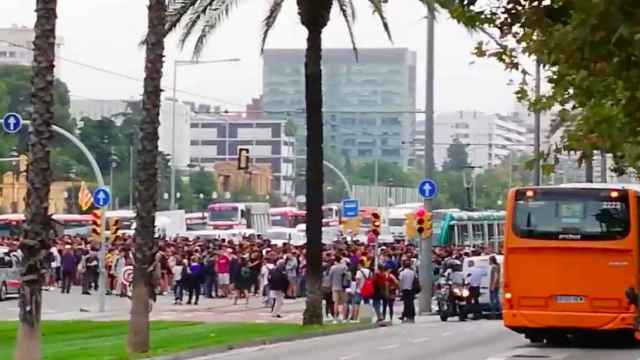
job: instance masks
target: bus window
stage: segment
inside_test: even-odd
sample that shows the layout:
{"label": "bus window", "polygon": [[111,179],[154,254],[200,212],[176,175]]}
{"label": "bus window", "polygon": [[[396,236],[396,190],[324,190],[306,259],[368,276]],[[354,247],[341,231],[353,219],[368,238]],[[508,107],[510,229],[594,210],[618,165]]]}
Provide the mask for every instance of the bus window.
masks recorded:
{"label": "bus window", "polygon": [[459,244],[457,245],[465,245],[468,243],[470,234],[469,231],[468,227],[466,223],[460,223],[456,225],[458,229],[458,240]]}
{"label": "bus window", "polygon": [[475,223],[472,225],[473,235],[473,242],[475,243],[479,243],[484,241],[484,232],[483,225],[481,224]]}
{"label": "bus window", "polygon": [[625,190],[577,189],[559,191],[558,189],[541,189],[534,192],[530,190],[519,190],[516,194],[516,203],[513,229],[519,237],[546,240],[617,240],[626,237],[630,230],[628,194]]}

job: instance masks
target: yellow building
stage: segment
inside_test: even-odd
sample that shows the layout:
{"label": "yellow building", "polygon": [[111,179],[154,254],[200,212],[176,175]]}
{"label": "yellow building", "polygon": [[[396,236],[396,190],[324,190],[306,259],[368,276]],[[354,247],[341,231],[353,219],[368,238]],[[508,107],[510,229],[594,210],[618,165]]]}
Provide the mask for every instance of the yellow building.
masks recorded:
{"label": "yellow building", "polygon": [[237,162],[233,161],[222,161],[214,163],[214,167],[217,181],[217,188],[222,192],[234,192],[244,188],[250,188],[255,194],[263,196],[271,194],[272,172],[269,165],[258,165],[254,164],[246,171],[237,169]]}
{"label": "yellow building", "polygon": [[[0,212],[9,213],[24,213],[27,188],[26,177],[26,159],[22,156],[19,167],[19,176],[10,171],[2,175],[2,181],[0,185]],[[74,185],[78,185],[78,183],[74,183],[67,181],[52,182],[50,193],[49,208],[50,213],[65,213],[67,210],[67,203],[66,198],[68,189]]]}

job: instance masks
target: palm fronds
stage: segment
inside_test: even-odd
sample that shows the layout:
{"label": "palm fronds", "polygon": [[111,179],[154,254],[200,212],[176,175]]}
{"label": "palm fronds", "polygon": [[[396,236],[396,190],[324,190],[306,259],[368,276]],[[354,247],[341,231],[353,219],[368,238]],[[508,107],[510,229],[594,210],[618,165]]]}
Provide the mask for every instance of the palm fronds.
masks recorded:
{"label": "palm fronds", "polygon": [[[384,12],[383,5],[383,0],[368,0],[372,7],[374,15],[378,16],[380,20],[384,30],[390,42],[393,43],[393,41],[388,21]],[[430,1],[428,0],[422,0],[425,1]]]}
{"label": "palm fronds", "polygon": [[273,0],[271,5],[266,16],[263,21],[263,29],[261,41],[261,53],[264,53],[267,38],[275,23],[280,13],[283,4],[285,0]]}
{"label": "palm fronds", "polygon": [[338,4],[339,9],[345,21],[352,46],[356,60],[358,60],[358,52],[354,34],[353,29],[353,25],[355,21],[355,8],[352,0],[335,0]]}

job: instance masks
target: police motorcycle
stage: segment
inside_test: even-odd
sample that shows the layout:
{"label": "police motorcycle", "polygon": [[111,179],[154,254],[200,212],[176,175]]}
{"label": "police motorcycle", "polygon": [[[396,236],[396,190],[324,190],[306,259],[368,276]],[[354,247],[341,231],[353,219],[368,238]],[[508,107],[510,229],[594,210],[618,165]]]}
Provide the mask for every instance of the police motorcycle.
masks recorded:
{"label": "police motorcycle", "polygon": [[464,279],[464,275],[462,271],[462,264],[459,260],[451,259],[445,262],[445,270],[444,275],[439,281],[437,285],[437,294],[438,314],[442,322],[446,322],[448,318],[457,316],[460,321],[465,321],[469,312],[471,300],[469,288]]}

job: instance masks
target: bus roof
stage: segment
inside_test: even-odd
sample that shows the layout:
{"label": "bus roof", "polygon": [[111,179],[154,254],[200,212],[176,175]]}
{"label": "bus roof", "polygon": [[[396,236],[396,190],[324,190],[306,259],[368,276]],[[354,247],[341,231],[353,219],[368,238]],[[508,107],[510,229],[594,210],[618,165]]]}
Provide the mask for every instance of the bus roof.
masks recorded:
{"label": "bus roof", "polygon": [[517,189],[543,188],[548,188],[546,189],[555,188],[560,188],[583,189],[602,189],[604,190],[609,189],[618,190],[622,190],[626,189],[635,191],[640,192],[640,184],[630,183],[627,184],[623,183],[566,183],[568,184],[553,185],[534,187],[520,187]]}
{"label": "bus roof", "polygon": [[475,212],[467,211],[460,211],[458,212],[453,212],[449,213],[453,221],[474,221],[497,220],[505,220],[506,211],[473,211]]}

